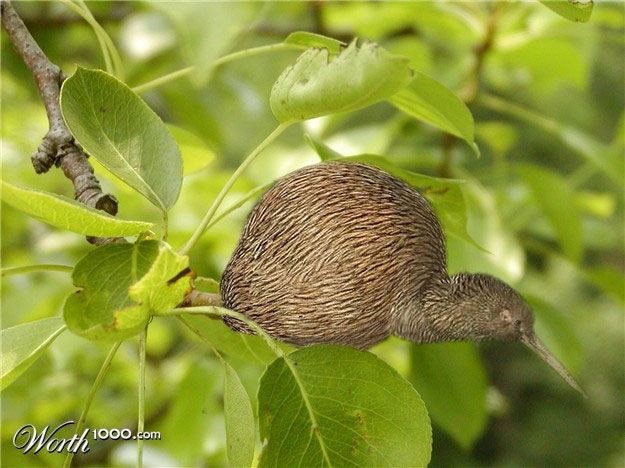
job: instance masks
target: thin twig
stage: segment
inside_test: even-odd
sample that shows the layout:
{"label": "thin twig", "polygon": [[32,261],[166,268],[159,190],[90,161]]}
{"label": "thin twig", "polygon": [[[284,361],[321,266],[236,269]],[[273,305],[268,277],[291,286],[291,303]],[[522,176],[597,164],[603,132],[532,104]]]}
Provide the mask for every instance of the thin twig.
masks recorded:
{"label": "thin twig", "polygon": [[[116,215],[119,204],[113,195],[103,193],[99,182],[94,174],[94,170],[82,148],[76,143],[62,117],[59,98],[61,85],[66,77],[58,66],[52,63],[40,48],[11,4],[10,0],[0,0],[0,14],[3,26],[16,50],[33,76],[45,107],[49,123],[49,129],[37,151],[30,157],[36,173],[45,173],[54,165],[61,168],[66,177],[73,182],[75,193],[75,199],[88,206]],[[99,238],[87,237],[89,242],[98,245],[124,240],[116,238]]]}
{"label": "thin twig", "polygon": [[[467,78],[467,85],[460,95],[467,108],[471,108],[477,98],[480,91],[480,84],[483,67],[487,54],[491,51],[496,37],[500,13],[502,6],[501,2],[495,2],[491,8],[484,36],[482,40],[474,49],[474,61],[473,66]],[[452,152],[457,141],[457,138],[450,134],[445,133],[442,138],[442,159],[438,169],[438,175],[441,177],[452,177]]]}
{"label": "thin twig", "polygon": [[221,298],[219,294],[203,292],[196,289],[192,289],[187,295],[182,302],[178,307],[180,308],[197,307],[206,306],[208,307],[213,306],[217,307],[222,306]]}

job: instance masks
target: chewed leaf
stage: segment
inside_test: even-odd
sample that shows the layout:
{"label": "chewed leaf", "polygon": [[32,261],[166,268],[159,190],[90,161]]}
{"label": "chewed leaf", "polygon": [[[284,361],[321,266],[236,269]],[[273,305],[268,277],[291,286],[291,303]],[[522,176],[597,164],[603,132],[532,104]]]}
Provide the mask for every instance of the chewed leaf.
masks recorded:
{"label": "chewed leaf", "polygon": [[86,151],[110,171],[162,210],[170,209],[178,198],[182,181],[182,161],[178,147],[161,119],[126,85],[103,71],[80,68],[62,84],[61,105],[64,118],[71,132]]}
{"label": "chewed leaf", "polygon": [[327,48],[333,56],[339,53],[342,47],[346,45],[340,41],[329,37],[313,33],[301,31],[291,33],[285,40],[284,43],[308,47]]}
{"label": "chewed leaf", "polygon": [[121,220],[106,213],[86,206],[74,200],[56,194],[14,186],[2,180],[2,200],[6,203],[34,218],[51,225],[87,236],[104,237],[119,237],[138,234],[151,229],[153,225],[146,222]]}
{"label": "chewed leaf", "polygon": [[594,5],[593,0],[540,0],[545,6],[561,16],[571,21],[584,23],[589,21]]}
{"label": "chewed leaf", "polygon": [[166,244],[150,240],[132,244],[111,244],[103,246],[90,252],[77,263],[72,276],[74,284],[80,289],[71,295],[66,301],[64,308],[64,318],[71,331],[89,339],[98,340],[119,341],[135,335],[145,326],[152,315],[175,306],[182,300],[189,287],[188,258],[175,254]]}
{"label": "chewed leaf", "polygon": [[158,252],[158,241],[147,241],[136,244],[113,244],[105,245],[90,252],[77,263],[72,276],[74,285],[80,289],[68,297],[64,306],[64,318],[71,331],[86,338],[95,340],[120,341],[136,334],[146,325],[150,317],[149,307],[138,305],[128,296],[128,288],[148,271]]}
{"label": "chewed leaf", "polygon": [[281,123],[309,119],[337,112],[351,111],[363,108],[389,97],[408,84],[412,78],[412,71],[408,65],[408,59],[393,55],[374,43],[366,42],[359,48],[354,40],[348,47],[335,56],[325,47],[308,49],[290,66],[282,74],[273,86],[270,101],[272,112]]}
{"label": "chewed leaf", "polygon": [[149,306],[151,314],[162,313],[174,307],[181,302],[190,289],[191,270],[189,270],[189,257],[176,254],[167,244],[161,243],[159,247],[158,254],[147,273],[138,281],[129,288],[128,293],[129,297],[138,303]]}

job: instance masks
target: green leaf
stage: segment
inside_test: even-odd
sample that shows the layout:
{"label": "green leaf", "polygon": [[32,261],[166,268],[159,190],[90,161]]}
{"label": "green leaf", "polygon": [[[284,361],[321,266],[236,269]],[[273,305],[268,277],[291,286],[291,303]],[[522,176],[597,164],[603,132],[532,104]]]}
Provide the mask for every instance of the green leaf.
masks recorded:
{"label": "green leaf", "polygon": [[593,0],[540,0],[543,5],[544,5],[559,15],[571,21],[584,23],[589,21],[594,5]]}
{"label": "green leaf", "polygon": [[551,225],[565,254],[576,263],[580,261],[583,247],[582,238],[582,220],[580,210],[576,202],[576,193],[566,179],[548,169],[527,165],[522,165],[517,168],[520,174],[533,192],[535,201]]}
{"label": "green leaf", "polygon": [[75,73],[63,83],[61,94],[61,106],[64,118],[72,133],[85,150],[116,176],[147,198],[152,204],[165,211],[173,206],[177,199],[181,188],[183,168],[179,150],[173,138],[159,117],[126,85],[102,71],[84,69],[79,67]]}
{"label": "green leaf", "polygon": [[119,341],[130,337],[141,331],[154,313],[173,307],[181,301],[189,287],[189,276],[184,273],[188,260],[173,253],[166,244],[157,241],[149,240],[133,244],[111,244],[103,246],[90,252],[77,263],[72,276],[74,285],[81,288],[67,299],[64,308],[64,318],[71,331],[88,339],[96,340]]}
{"label": "green leaf", "polygon": [[560,138],[564,144],[578,153],[613,181],[617,187],[622,188],[623,177],[622,176],[625,172],[625,158],[623,158],[623,147],[611,147],[605,144],[578,128],[558,123],[555,126],[557,130],[553,133]]}
{"label": "green leaf", "polygon": [[319,142],[307,136],[307,140],[323,160],[339,160],[360,162],[376,166],[401,179],[418,190],[426,198],[433,208],[446,233],[457,237],[470,243],[479,249],[484,249],[467,233],[467,208],[461,187],[464,181],[458,180],[437,178],[408,171],[400,168],[382,156],[366,154],[351,156],[343,156]]}
{"label": "green leaf", "polygon": [[22,212],[50,225],[88,236],[103,237],[119,237],[138,234],[151,229],[154,225],[146,222],[121,220],[102,211],[91,208],[69,198],[47,192],[15,186],[1,180],[2,196],[2,201]]}
{"label": "green leaf", "polygon": [[183,159],[184,173],[185,176],[199,171],[203,169],[211,163],[215,158],[215,153],[205,144],[203,140],[190,131],[169,124],[167,127],[176,141],[181,153]]}
{"label": "green leaf", "polygon": [[289,355],[288,360],[278,359],[271,364],[261,378],[259,392],[259,419],[261,439],[265,444],[258,466],[426,466],[431,456],[431,427],[425,406],[411,385],[387,364],[372,354],[346,347],[323,345],[300,349]]}
{"label": "green leaf", "polygon": [[484,431],[487,422],[486,401],[487,380],[485,371],[474,344],[468,343],[442,343],[427,345],[412,345],[410,380],[424,400],[432,418],[436,423],[457,441],[459,445],[466,449],[470,448]]}
{"label": "green leaf", "polygon": [[222,360],[225,375],[224,388],[224,412],[226,431],[228,464],[232,467],[244,467],[251,466],[254,455],[256,436],[254,415],[249,397],[237,373],[229,364]]}
{"label": "green leaf", "polygon": [[333,113],[357,110],[373,104],[389,97],[409,83],[412,78],[412,71],[408,66],[408,59],[391,54],[376,44],[367,42],[358,48],[355,39],[349,46],[334,57],[327,48],[311,48],[304,52],[295,62],[284,71],[273,86],[270,99],[271,110],[281,123],[309,119]]}
{"label": "green leaf", "polygon": [[600,288],[623,306],[625,306],[625,290],[623,286],[625,283],[625,276],[622,271],[611,265],[601,265],[599,266],[584,269],[584,273],[588,280]]}
{"label": "green leaf", "polygon": [[4,329],[0,333],[0,341],[2,345],[2,352],[0,358],[0,390],[6,388],[43,354],[48,347],[66,328],[61,317],[53,317],[27,323]]}
{"label": "green leaf", "polygon": [[465,271],[470,265],[471,271],[478,271],[487,272],[505,281],[512,282],[517,281],[522,276],[525,269],[525,253],[516,233],[512,228],[503,218],[500,204],[492,191],[485,188],[474,180],[467,180],[463,187],[467,212],[467,229],[478,244],[484,248],[481,250],[468,248],[464,240],[458,241],[458,236],[447,236],[447,266],[450,273]]}
{"label": "green leaf", "polygon": [[204,86],[210,78],[213,65],[216,60],[230,50],[242,33],[254,23],[254,18],[263,6],[263,2],[207,2],[200,4],[193,2],[179,2],[175,5],[166,3],[154,2],[153,7],[159,9],[172,20],[177,33],[181,39],[181,50],[188,65],[193,66],[191,78],[195,86]]}
{"label": "green leaf", "polygon": [[625,171],[625,158],[623,158],[623,145],[617,135],[614,146],[608,146],[585,132],[579,128],[564,124],[558,120],[549,118],[535,111],[518,105],[510,101],[484,93],[480,97],[480,103],[490,109],[529,123],[556,137],[569,148],[574,151],[599,170],[618,188],[622,190],[622,175]]}
{"label": "green leaf", "polygon": [[[181,361],[175,366],[162,384],[166,385],[168,394],[173,396],[166,401],[166,413],[155,421],[154,430],[160,431],[163,435],[167,434],[159,444],[159,449],[176,457],[176,463],[170,463],[171,466],[178,466],[185,467],[198,465],[198,458],[205,450],[207,438],[217,438],[215,429],[223,424],[220,401],[221,395],[221,380],[217,376],[220,370],[214,361],[201,356],[188,355],[186,359]],[[166,461],[159,464],[165,465]]]}
{"label": "green leaf", "polygon": [[462,100],[450,90],[435,80],[418,72],[408,87],[400,90],[388,100],[402,111],[415,118],[441,129],[466,141],[477,156],[481,153],[474,141],[474,122],[472,114]]}
{"label": "green leaf", "polygon": [[158,253],[148,272],[138,281],[128,288],[128,296],[137,303],[149,307],[151,314],[163,313],[179,304],[191,289],[191,271],[189,267],[189,258],[176,253],[166,243],[160,243]]}
{"label": "green leaf", "polygon": [[218,350],[225,355],[256,364],[267,365],[275,359],[275,354],[262,337],[235,332],[220,320],[209,318],[205,316],[200,316],[189,314],[185,316],[185,320],[189,323]]}
{"label": "green leaf", "polygon": [[542,299],[536,296],[526,294],[524,296],[534,311],[536,316],[535,330],[537,335],[543,340],[545,344],[562,363],[568,369],[574,372],[582,367],[583,357],[582,347],[579,339],[576,335],[570,321],[564,313]]}
{"label": "green leaf", "polygon": [[302,31],[292,32],[285,40],[284,43],[302,46],[306,47],[325,48],[329,50],[331,56],[337,55],[346,44],[342,42],[332,38],[318,34]]}

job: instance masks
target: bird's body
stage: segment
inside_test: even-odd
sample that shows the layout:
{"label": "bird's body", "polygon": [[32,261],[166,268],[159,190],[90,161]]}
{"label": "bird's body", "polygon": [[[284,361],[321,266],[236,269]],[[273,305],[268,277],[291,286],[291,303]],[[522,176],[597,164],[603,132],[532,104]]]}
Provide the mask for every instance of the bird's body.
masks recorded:
{"label": "bird's body", "polygon": [[[223,305],[252,319],[274,338],[298,346],[326,343],[342,344],[364,349],[394,335],[419,343],[462,340],[478,341],[487,338],[521,340],[544,358],[573,386],[572,379],[534,335],[532,311],[512,288],[489,275],[461,273],[450,278],[447,274],[444,235],[436,216],[426,200],[408,184],[375,167],[359,163],[329,162],[306,167],[284,177],[263,195],[248,218],[240,240],[223,274],[220,286]],[[229,326],[239,331],[250,332],[245,323],[233,318],[224,318]]]}
{"label": "bird's body", "polygon": [[440,281],[446,278],[443,232],[431,208],[421,195],[405,183],[380,170],[361,164],[329,163],[310,166],[294,173],[281,180],[264,195],[248,219],[242,238],[222,278],[221,289],[225,306],[248,316],[277,339],[299,346],[321,343],[335,343],[367,348],[393,334],[393,318],[403,303],[418,301],[430,281]]}

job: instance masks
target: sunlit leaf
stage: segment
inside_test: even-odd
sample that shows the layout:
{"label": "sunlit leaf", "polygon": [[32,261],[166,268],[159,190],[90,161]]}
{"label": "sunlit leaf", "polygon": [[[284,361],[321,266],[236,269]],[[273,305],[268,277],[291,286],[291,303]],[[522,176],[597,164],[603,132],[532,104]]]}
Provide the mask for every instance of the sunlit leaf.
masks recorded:
{"label": "sunlit leaf", "polygon": [[265,365],[271,363],[275,358],[275,354],[267,344],[264,339],[259,336],[246,334],[235,332],[219,319],[214,319],[203,316],[199,316],[190,314],[185,316],[185,320],[217,349],[222,353],[228,356],[240,359],[244,361]]}
{"label": "sunlit leaf", "polygon": [[472,114],[462,100],[451,91],[437,81],[421,73],[417,73],[409,86],[399,91],[388,100],[399,109],[417,119],[439,128],[466,141],[478,157],[479,151],[474,141],[474,122]]}
{"label": "sunlit leaf", "polygon": [[519,130],[513,125],[506,121],[499,120],[495,121],[482,121],[476,124],[475,128],[477,137],[483,144],[485,143],[492,148],[493,152],[497,155],[505,155],[518,142],[519,136]]}
{"label": "sunlit leaf", "polygon": [[66,327],[61,317],[52,317],[31,322],[0,330],[0,339],[2,350],[0,357],[0,391],[8,386],[45,352],[48,347]]}
{"label": "sunlit leaf", "polygon": [[431,427],[425,406],[411,385],[384,362],[372,354],[346,347],[324,345],[300,349],[289,355],[290,366],[281,358],[269,366],[262,377],[258,396],[261,439],[265,444],[260,460],[260,466],[426,466],[430,459],[431,449]]}
{"label": "sunlit leaf", "polygon": [[174,138],[180,150],[184,164],[184,174],[185,176],[201,170],[210,164],[215,158],[215,153],[205,144],[203,140],[190,131],[169,124],[167,127]]}
{"label": "sunlit leaf", "polygon": [[501,210],[500,202],[492,191],[482,186],[478,181],[469,179],[463,186],[467,213],[467,229],[478,244],[484,248],[482,250],[467,248],[465,241],[458,242],[457,236],[447,236],[447,249],[448,269],[451,273],[455,273],[466,270],[487,272],[509,282],[513,282],[521,278],[525,270],[525,252],[519,241],[517,233],[511,225],[504,220]]}
{"label": "sunlit leaf", "polygon": [[63,83],[61,95],[61,106],[64,118],[72,133],[85,150],[111,172],[140,193],[161,210],[170,209],[178,198],[182,181],[182,162],[177,145],[161,119],[126,85],[102,71],[84,69],[79,67],[74,74]]}
{"label": "sunlit leaf", "polygon": [[102,237],[120,237],[138,234],[151,229],[153,225],[146,222],[121,220],[102,211],[88,207],[81,203],[63,196],[47,192],[15,186],[2,180],[2,201],[36,219],[56,227],[89,236]]}
{"label": "sunlit leaf", "polygon": [[128,288],[128,296],[137,303],[149,307],[151,314],[166,312],[180,303],[191,288],[191,272],[189,268],[189,258],[175,253],[166,243],[160,243],[158,253],[149,270],[141,279]]}
{"label": "sunlit leaf", "polygon": [[408,66],[408,61],[405,57],[394,56],[376,44],[368,42],[359,47],[354,40],[350,45],[334,57],[327,48],[311,48],[304,52],[295,62],[284,71],[273,86],[270,99],[271,110],[280,122],[299,121],[333,113],[351,111],[363,108],[389,97],[409,83],[412,78],[412,72]]}
{"label": "sunlit leaf", "polygon": [[254,415],[249,397],[237,373],[229,364],[222,360],[225,375],[224,390],[224,410],[227,444],[227,453],[229,466],[236,467],[244,467],[251,466],[255,448],[256,435]]}
{"label": "sunlit leaf", "polygon": [[561,16],[571,21],[584,23],[589,21],[594,5],[593,0],[540,0],[542,4],[549,8]]}

